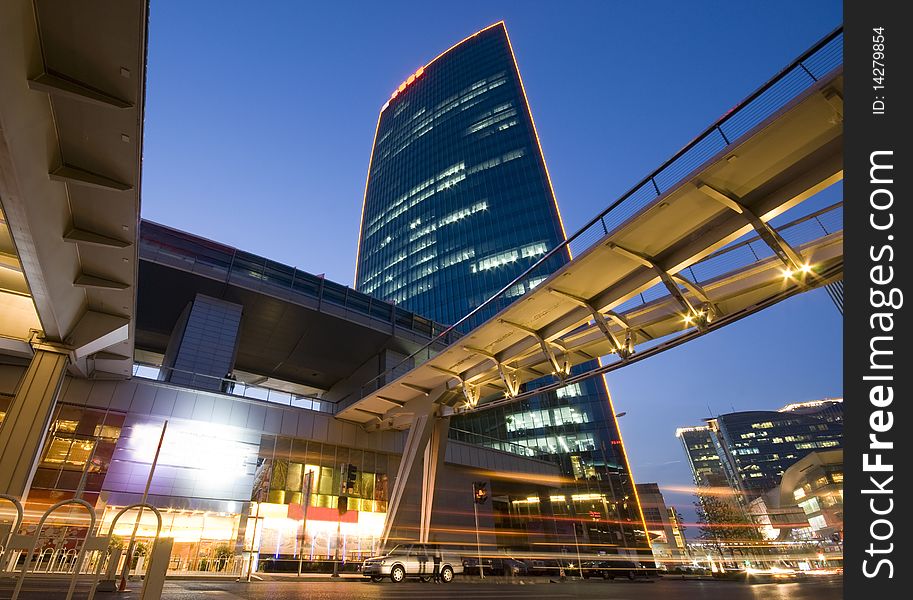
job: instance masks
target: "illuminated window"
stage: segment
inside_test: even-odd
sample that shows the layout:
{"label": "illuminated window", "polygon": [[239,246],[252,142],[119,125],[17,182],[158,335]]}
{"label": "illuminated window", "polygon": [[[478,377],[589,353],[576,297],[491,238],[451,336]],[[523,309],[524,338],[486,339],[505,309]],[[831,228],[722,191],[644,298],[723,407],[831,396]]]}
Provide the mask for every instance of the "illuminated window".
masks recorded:
{"label": "illuminated window", "polygon": [[815,531],[825,528],[827,525],[825,518],[821,515],[819,515],[809,519],[809,523],[812,529]]}
{"label": "illuminated window", "polygon": [[572,383],[571,385],[567,385],[562,388],[558,388],[556,392],[559,398],[575,398],[583,395],[583,390],[580,389],[580,383]]}
{"label": "illuminated window", "polygon": [[120,427],[109,425],[96,425],[93,436],[114,440],[118,439],[120,435],[121,429]]}
{"label": "illuminated window", "polygon": [[59,419],[55,421],[54,428],[54,432],[62,432],[75,433],[78,425],[78,421],[70,420]]}
{"label": "illuminated window", "polygon": [[95,440],[82,440],[70,437],[63,437],[54,435],[49,443],[42,462],[48,464],[60,465],[76,467],[83,467],[89,459],[95,446]]}
{"label": "illuminated window", "polygon": [[812,497],[802,502],[798,503],[799,507],[807,514],[811,514],[816,512],[820,512],[821,509],[817,497]]}

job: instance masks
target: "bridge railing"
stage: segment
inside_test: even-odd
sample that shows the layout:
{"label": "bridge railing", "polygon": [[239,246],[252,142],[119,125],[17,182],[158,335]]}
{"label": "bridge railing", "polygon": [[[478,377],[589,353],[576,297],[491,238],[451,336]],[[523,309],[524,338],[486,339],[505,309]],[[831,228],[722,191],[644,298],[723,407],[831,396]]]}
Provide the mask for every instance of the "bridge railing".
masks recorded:
{"label": "bridge railing", "polygon": [[843,30],[842,25],[826,36],[729,111],[646,177],[631,188],[558,246],[552,249],[520,275],[475,309],[445,331],[433,341],[406,358],[398,365],[362,386],[362,397],[380,387],[379,382],[394,380],[393,373],[407,366],[418,365],[438,353],[441,343],[455,332],[464,334],[480,325],[524,295],[549,276],[555,270],[556,257],[578,255],[615,230],[665,192],[679,184],[683,178],[710,158],[736,143],[741,138],[826,76],[842,66]]}

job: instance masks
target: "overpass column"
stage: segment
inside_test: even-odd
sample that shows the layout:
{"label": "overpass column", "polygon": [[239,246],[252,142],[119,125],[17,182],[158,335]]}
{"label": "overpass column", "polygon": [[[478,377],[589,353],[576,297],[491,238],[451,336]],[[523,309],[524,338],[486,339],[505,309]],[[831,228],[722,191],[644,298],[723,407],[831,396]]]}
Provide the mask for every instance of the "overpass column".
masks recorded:
{"label": "overpass column", "polygon": [[450,417],[434,419],[424,454],[420,532],[420,543],[428,543],[430,530],[433,503],[437,473],[444,461],[448,436]]}
{"label": "overpass column", "polygon": [[20,382],[0,429],[0,492],[25,500],[34,476],[69,360],[67,351],[50,346],[36,346],[30,363]]}
{"label": "overpass column", "polygon": [[[418,541],[427,542],[429,537],[436,476],[444,460],[450,417],[440,418],[431,413],[416,415],[404,445],[403,454],[391,492],[381,541],[385,545],[395,527],[403,526],[405,521],[414,521],[415,505],[413,498],[420,498],[418,532]],[[415,489],[421,484],[421,490]],[[412,505],[407,509],[406,504]]]}

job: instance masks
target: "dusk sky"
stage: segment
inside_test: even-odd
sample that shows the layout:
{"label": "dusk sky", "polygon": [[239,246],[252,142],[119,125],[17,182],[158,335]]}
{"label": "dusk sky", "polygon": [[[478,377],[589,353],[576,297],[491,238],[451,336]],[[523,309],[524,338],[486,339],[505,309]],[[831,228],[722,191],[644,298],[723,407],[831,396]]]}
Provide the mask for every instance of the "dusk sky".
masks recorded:
{"label": "dusk sky", "polygon": [[[791,61],[842,22],[842,4],[839,0],[743,2],[384,2],[196,2],[151,2],[142,199],[142,216],[352,285],[366,172],[378,112],[393,90],[412,72],[466,36],[500,19],[506,20],[567,231],[577,229]],[[668,503],[681,507],[690,522],[692,497],[674,489],[693,484],[683,451],[674,433],[677,426],[699,424],[704,417],[735,410],[779,408],[788,402],[842,396],[842,319],[823,289],[794,298],[676,349],[610,374],[608,380],[616,410],[628,412],[620,422],[636,482],[659,481]],[[816,202],[822,205],[841,199],[838,185]]]}

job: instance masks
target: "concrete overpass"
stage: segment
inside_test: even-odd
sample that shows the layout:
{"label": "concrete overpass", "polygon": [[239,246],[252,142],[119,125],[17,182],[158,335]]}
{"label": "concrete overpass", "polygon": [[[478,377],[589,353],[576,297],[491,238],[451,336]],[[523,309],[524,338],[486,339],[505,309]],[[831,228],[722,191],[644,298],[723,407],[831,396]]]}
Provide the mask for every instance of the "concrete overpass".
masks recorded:
{"label": "concrete overpass", "polygon": [[0,492],[19,496],[28,488],[63,374],[99,377],[129,377],[133,359],[133,318],[136,298],[137,256],[145,86],[147,2],[111,0],[75,3],[46,0],[0,2],[0,270],[0,351],[9,356],[19,357],[30,365],[0,431]]}
{"label": "concrete overpass", "polygon": [[[141,222],[139,265],[139,289],[136,331],[138,361],[160,366],[184,310],[200,294],[236,305],[241,312],[235,358],[230,367],[239,382],[316,398],[330,404],[356,391],[431,342],[438,352],[459,337],[455,331],[442,336],[447,327],[332,281],[223,244],[148,221]],[[226,369],[197,375],[222,379]]]}

